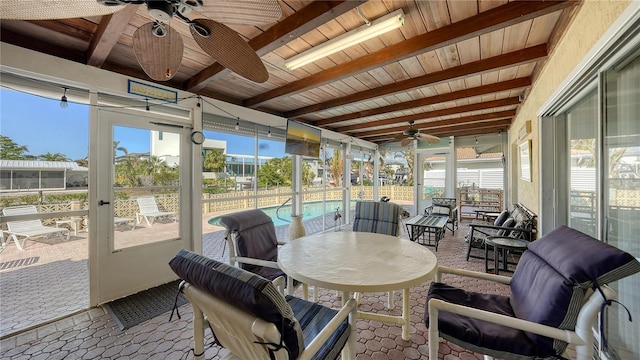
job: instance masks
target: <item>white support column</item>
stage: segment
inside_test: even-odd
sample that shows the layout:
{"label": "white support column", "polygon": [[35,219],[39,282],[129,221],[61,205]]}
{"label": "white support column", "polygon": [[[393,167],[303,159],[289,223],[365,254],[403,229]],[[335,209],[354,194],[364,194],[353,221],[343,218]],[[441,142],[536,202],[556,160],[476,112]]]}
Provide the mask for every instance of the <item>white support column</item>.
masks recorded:
{"label": "white support column", "polygon": [[351,161],[349,159],[351,152],[351,143],[346,143],[341,146],[341,150],[343,151],[342,177],[343,191],[343,204],[345,216],[344,223],[347,223],[347,219],[351,219],[350,218],[351,183],[350,181],[351,169]]}
{"label": "white support column", "polygon": [[293,190],[292,209],[292,215],[302,215],[302,155],[292,155],[292,186]]}

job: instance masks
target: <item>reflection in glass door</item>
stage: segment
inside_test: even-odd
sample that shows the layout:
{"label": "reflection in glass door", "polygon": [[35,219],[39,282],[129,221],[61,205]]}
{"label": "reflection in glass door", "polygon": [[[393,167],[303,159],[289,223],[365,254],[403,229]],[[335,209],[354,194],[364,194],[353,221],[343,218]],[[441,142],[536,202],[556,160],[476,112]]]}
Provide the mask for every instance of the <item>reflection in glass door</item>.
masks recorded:
{"label": "reflection in glass door", "polygon": [[569,167],[569,203],[568,226],[598,238],[597,219],[599,215],[596,201],[597,171],[600,161],[597,150],[597,140],[598,108],[596,91],[594,91],[567,113],[567,118],[569,142],[568,143],[570,156]]}
{"label": "reflection in glass door", "polygon": [[[606,242],[628,252],[637,258],[640,258],[640,125],[638,118],[640,114],[640,57],[637,53],[605,73],[605,86],[604,101],[606,113],[604,128],[603,159],[605,163],[603,167],[603,192],[605,196],[605,204],[604,233]],[[613,306],[608,309],[607,337],[612,348],[621,359],[640,359],[640,325],[634,315],[633,322],[629,322],[625,310],[620,306]],[[640,276],[637,274],[612,284],[618,295],[618,300],[626,306],[633,315],[640,314]]]}

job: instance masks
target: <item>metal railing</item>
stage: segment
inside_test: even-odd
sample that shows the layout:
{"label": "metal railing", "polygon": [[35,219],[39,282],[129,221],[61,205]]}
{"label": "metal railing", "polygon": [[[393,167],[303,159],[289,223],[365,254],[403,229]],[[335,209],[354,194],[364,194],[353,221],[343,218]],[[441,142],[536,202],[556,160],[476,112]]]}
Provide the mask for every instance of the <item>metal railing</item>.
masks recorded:
{"label": "metal railing", "polygon": [[284,206],[290,201],[293,199],[291,198],[289,198],[280,205],[276,210],[276,217],[280,220],[290,223],[291,223],[291,220],[288,220],[280,217],[279,214],[280,209]]}

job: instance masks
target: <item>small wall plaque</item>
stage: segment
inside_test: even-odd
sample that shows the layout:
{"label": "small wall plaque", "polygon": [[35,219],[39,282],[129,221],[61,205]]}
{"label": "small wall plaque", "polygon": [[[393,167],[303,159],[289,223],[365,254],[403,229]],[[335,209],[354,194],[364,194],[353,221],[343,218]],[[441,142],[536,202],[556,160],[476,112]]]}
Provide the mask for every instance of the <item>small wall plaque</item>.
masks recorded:
{"label": "small wall plaque", "polygon": [[150,98],[167,101],[168,102],[177,103],[177,91],[174,91],[146,84],[132,80],[128,80],[128,93],[142,96],[146,98]]}
{"label": "small wall plaque", "polygon": [[518,134],[518,139],[520,140],[526,137],[531,131],[531,122],[530,120],[526,120],[523,126],[519,129]]}

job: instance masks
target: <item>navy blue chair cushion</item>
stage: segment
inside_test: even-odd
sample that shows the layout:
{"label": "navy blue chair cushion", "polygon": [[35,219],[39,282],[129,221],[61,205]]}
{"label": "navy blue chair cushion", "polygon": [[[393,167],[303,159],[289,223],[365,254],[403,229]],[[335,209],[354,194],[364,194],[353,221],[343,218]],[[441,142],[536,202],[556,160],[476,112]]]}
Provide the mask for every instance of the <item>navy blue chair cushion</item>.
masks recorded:
{"label": "navy blue chair cushion", "polygon": [[274,324],[282,331],[283,340],[288,350],[290,359],[295,359],[304,348],[303,337],[303,332],[291,308],[287,303],[284,296],[276,289],[272,282],[260,276],[236,267],[228,265],[184,249],[179,251],[169,263],[172,270],[182,279],[202,290],[207,292],[236,306],[243,310]]}
{"label": "navy blue chair cushion", "polygon": [[529,252],[543,256],[546,262],[566,278],[581,285],[585,288],[592,288],[596,282],[599,285],[606,284],[640,272],[640,262],[630,254],[581,232],[566,226],[560,226],[547,234],[542,238],[531,243],[528,248]]}
{"label": "navy blue chair cushion", "polygon": [[[259,208],[232,213],[221,216],[220,223],[226,228],[228,232],[233,233],[236,238],[238,256],[246,257],[270,261],[277,261],[278,245],[275,231],[275,227],[271,218]],[[241,267],[246,270],[253,272],[268,279],[272,280],[284,274],[281,270],[256,265],[241,263]]]}
{"label": "navy blue chair cushion", "polygon": [[[336,315],[338,311],[327,307],[292,296],[286,296],[287,301],[294,313],[295,317],[298,321],[302,330],[305,348],[309,345],[312,340],[324,329],[331,319]],[[325,359],[337,359],[348,338],[350,330],[350,326],[346,318],[312,359],[316,360]]]}
{"label": "navy blue chair cushion", "polygon": [[[561,226],[530,244],[522,256],[510,282],[511,292],[509,297],[468,292],[438,283],[432,284],[427,301],[432,298],[515,317],[561,329],[574,330],[579,312],[588,290],[595,286],[615,281],[640,271],[640,262],[631,255],[571,228]],[[561,354],[568,347],[565,342],[534,334],[515,330],[442,311],[439,316],[440,333],[443,338],[477,352],[507,359],[520,359],[524,357],[553,357]]]}
{"label": "navy blue chair cushion", "polygon": [[[578,314],[583,302],[587,289],[623,278],[640,271],[640,263],[631,255],[610,245],[606,244],[578,231],[565,226],[561,226],[548,233],[540,239],[532,242],[521,258],[511,281],[511,291],[510,302],[516,317],[562,329],[574,330]],[[528,337],[544,351],[554,351],[560,354],[566,347],[566,343],[529,333]]]}
{"label": "navy blue chair cushion", "polygon": [[355,217],[353,227],[353,231],[362,232],[380,233],[395,236],[399,235],[399,227],[400,206],[394,203],[386,202],[362,201],[358,201],[356,204]]}
{"label": "navy blue chair cushion", "polygon": [[[476,352],[506,359],[522,356],[532,357],[540,354],[523,331],[476,319],[443,311],[439,313],[438,325],[441,337],[454,343]],[[514,316],[513,312],[509,303],[509,297],[500,295],[471,292],[444,284],[433,282],[429,288],[428,299],[439,299],[451,303],[488,311],[508,316]],[[428,312],[425,308],[425,324],[429,324]]]}

